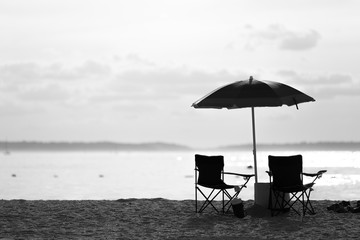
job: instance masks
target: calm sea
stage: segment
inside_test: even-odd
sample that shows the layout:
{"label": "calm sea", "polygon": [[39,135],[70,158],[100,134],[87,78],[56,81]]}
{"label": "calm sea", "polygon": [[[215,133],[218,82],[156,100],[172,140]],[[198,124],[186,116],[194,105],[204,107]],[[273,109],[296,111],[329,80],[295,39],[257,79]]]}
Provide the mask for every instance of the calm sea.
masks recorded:
{"label": "calm sea", "polygon": [[[105,199],[112,200],[122,198],[163,198],[179,200],[194,198],[194,152],[14,152],[9,155],[0,154],[0,199],[53,200],[76,200],[91,199],[96,200]],[[353,152],[349,151],[311,151],[302,153],[303,157],[304,172],[315,172],[322,169],[329,170],[317,181],[311,199],[349,200],[360,200],[360,151]],[[253,164],[252,152],[215,152],[197,151],[201,154],[221,154],[225,156],[225,170],[242,173],[251,173],[255,170],[247,168]],[[267,155],[288,155],[295,154],[299,152],[258,152],[259,182],[268,182],[267,169]],[[254,199],[254,180],[251,180],[247,188],[242,191],[241,199]],[[230,184],[242,184],[242,178],[229,178],[225,181]]]}

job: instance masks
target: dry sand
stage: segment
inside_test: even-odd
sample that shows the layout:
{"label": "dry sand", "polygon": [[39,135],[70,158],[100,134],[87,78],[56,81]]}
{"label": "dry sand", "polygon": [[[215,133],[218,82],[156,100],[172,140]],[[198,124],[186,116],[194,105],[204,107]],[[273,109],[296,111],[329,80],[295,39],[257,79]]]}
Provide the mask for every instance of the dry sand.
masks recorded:
{"label": "dry sand", "polygon": [[247,216],[241,219],[236,217],[231,213],[223,215],[207,209],[203,214],[195,214],[193,200],[176,201],[156,198],[158,199],[122,199],[114,201],[103,200],[99,201],[50,201],[0,200],[0,238],[5,239],[226,239],[348,239],[360,237],[360,213],[336,213],[325,208],[337,201],[312,201],[318,214],[311,216],[306,215],[303,220],[293,212],[286,213],[272,218],[267,210],[254,206],[252,201],[245,201],[245,207],[247,211]]}

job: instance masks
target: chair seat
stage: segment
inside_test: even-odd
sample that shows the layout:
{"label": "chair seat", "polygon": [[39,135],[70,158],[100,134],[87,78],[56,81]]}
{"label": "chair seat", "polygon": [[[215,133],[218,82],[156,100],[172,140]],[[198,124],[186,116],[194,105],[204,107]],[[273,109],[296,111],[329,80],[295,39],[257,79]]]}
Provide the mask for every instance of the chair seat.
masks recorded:
{"label": "chair seat", "polygon": [[299,192],[304,191],[312,187],[313,187],[314,183],[308,183],[310,184],[300,185],[290,186],[282,187],[278,187],[274,186],[273,189],[273,190],[278,191],[285,192],[283,193]]}
{"label": "chair seat", "polygon": [[223,190],[224,189],[229,189],[237,187],[234,185],[228,185],[224,183],[222,184],[204,184],[198,183],[198,185],[208,188],[219,189]]}

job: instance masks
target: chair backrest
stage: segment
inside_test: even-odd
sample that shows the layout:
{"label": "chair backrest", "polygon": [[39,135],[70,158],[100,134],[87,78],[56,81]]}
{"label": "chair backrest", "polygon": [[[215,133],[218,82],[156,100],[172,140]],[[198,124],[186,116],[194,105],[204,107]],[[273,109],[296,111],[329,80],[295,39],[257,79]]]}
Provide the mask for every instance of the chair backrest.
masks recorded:
{"label": "chair backrest", "polygon": [[224,165],[224,157],[220,155],[221,156],[208,156],[196,154],[195,157],[195,165],[199,172],[198,180],[198,184],[205,184],[209,185],[216,184],[222,184],[223,182],[221,178],[221,172],[223,171]]}
{"label": "chair backrest", "polygon": [[268,158],[269,162],[268,161],[270,171],[271,171],[273,178],[273,182],[274,186],[279,187],[286,187],[297,186],[302,185],[302,175],[301,177],[302,169],[302,155],[286,156],[271,156],[271,154]]}

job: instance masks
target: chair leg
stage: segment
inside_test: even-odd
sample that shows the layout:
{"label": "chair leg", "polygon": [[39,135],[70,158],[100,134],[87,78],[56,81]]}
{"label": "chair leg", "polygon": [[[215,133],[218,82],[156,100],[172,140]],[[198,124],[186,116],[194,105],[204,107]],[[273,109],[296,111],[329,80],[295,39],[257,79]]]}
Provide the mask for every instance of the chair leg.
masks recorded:
{"label": "chair leg", "polygon": [[[306,212],[309,212],[309,214],[314,215],[315,211],[311,203],[310,199],[311,189],[307,189],[303,191],[289,193],[290,195],[289,199],[287,200],[286,201],[285,194],[286,193],[275,191],[272,189],[270,189],[269,200],[269,205],[268,203],[269,208],[271,211],[271,216],[275,216],[275,212],[281,213],[279,212],[283,212],[287,209],[285,208],[291,209],[299,215],[301,215],[301,211],[300,213],[295,207],[295,204],[300,202],[301,206],[302,215],[305,216]],[[274,204],[273,202],[273,198],[275,202]]]}
{"label": "chair leg", "polygon": [[310,188],[308,194],[305,190],[304,192],[305,198],[306,196],[305,210],[308,210],[311,215],[317,214],[316,213],[311,203],[310,198],[311,190]]}
{"label": "chair leg", "polygon": [[198,188],[196,184],[195,185],[195,211],[197,214],[197,188]]}
{"label": "chair leg", "polygon": [[[310,195],[311,191],[310,189],[308,193],[307,190],[303,190],[305,191],[302,191],[300,196],[298,198],[295,193],[295,200],[293,204],[292,205],[296,202],[300,202],[302,205],[302,212],[303,216],[305,216],[307,211],[310,213],[308,214],[314,215],[315,213],[315,212],[310,200]],[[292,209],[300,215],[301,214],[297,212],[296,209]]]}
{"label": "chair leg", "polygon": [[[212,204],[215,199],[220,193],[221,192],[223,196],[222,197],[222,212],[223,214],[227,213],[230,209],[231,208],[231,204],[230,204],[233,199],[237,198],[240,192],[236,192],[233,196],[225,189],[220,189],[214,196],[213,194],[216,189],[212,189],[212,190],[208,196],[206,196],[202,190],[198,187],[197,187],[196,191],[199,191],[201,194],[205,199],[204,203],[201,206],[198,211],[198,201],[197,194],[198,196],[197,192],[195,196],[196,197],[195,202],[196,213],[200,213],[204,211],[210,204],[214,210],[219,213],[219,210]],[[225,201],[225,195],[229,199]]]}
{"label": "chair leg", "polygon": [[268,210],[269,208],[271,212],[271,216],[273,216],[274,211],[273,213],[273,208],[272,197],[273,199],[272,195],[274,193],[272,193],[273,191],[270,186],[269,190],[269,194],[268,205]]}
{"label": "chair leg", "polygon": [[194,177],[195,183],[194,182],[195,186],[195,211],[197,214],[197,191],[198,187],[197,183],[198,179],[197,174],[197,168],[195,163],[195,179]]}
{"label": "chair leg", "polygon": [[227,191],[225,190],[226,189],[222,190],[222,212],[224,215],[224,206],[225,208],[224,201],[224,191]]}
{"label": "chair leg", "polygon": [[[271,216],[274,216],[276,211],[277,212],[280,213],[281,210],[282,212],[283,205],[283,201],[281,195],[281,193],[277,191],[273,190],[270,192],[272,192],[270,201],[269,205],[271,210]],[[272,198],[273,200],[272,193],[274,196],[275,203],[273,205]]]}
{"label": "chair leg", "polygon": [[216,193],[214,197],[211,198],[212,194],[214,193],[215,189],[212,190],[208,197],[202,192],[200,188],[197,188],[200,193],[202,194],[205,199],[205,202],[203,204],[200,208],[198,212],[199,213],[203,212],[210,204],[217,212],[219,212],[216,207],[212,204],[213,200],[218,196],[221,191],[221,190]]}
{"label": "chair leg", "polygon": [[[314,214],[314,211],[312,207],[311,202],[308,200],[309,194],[305,192],[307,191],[301,191],[303,192],[299,192],[291,193],[291,199],[290,197],[289,201],[286,201],[286,205],[288,206],[299,215],[301,215],[300,212],[293,206],[297,203],[300,203],[302,208],[302,213],[304,217],[305,215],[307,210],[311,213],[309,214]],[[305,198],[306,196],[307,200],[305,200]],[[310,207],[307,206],[309,205]]]}
{"label": "chair leg", "polygon": [[302,194],[299,196],[297,196],[298,193],[296,192],[294,193],[289,193],[291,194],[291,198],[290,196],[289,201],[286,201],[286,205],[295,212],[299,215],[301,215],[299,211],[295,209],[294,205],[298,202],[300,202],[302,205],[303,207],[303,201],[301,200],[302,196]]}
{"label": "chair leg", "polygon": [[[230,210],[231,206],[231,201],[236,198],[237,198],[240,192],[240,191],[235,193],[232,197],[226,189],[224,189],[224,192],[227,197],[230,200],[227,200],[227,201],[223,207],[223,213],[227,213]],[[226,210],[225,212],[225,209],[227,205],[229,205]]]}
{"label": "chair leg", "polygon": [[305,216],[306,208],[305,202],[304,201],[304,197],[305,191],[301,194],[302,196],[302,216]]}
{"label": "chair leg", "polygon": [[290,195],[289,199],[287,201],[286,197],[286,193],[284,192],[273,191],[275,202],[274,206],[272,203],[272,196],[269,204],[271,207],[271,216],[274,216],[276,211],[279,215],[279,213],[288,211],[290,209],[294,210],[296,213],[300,215],[300,213],[294,208],[294,204],[297,202],[302,202],[300,198],[301,198],[301,194],[300,196],[297,196],[297,193],[289,193]]}

